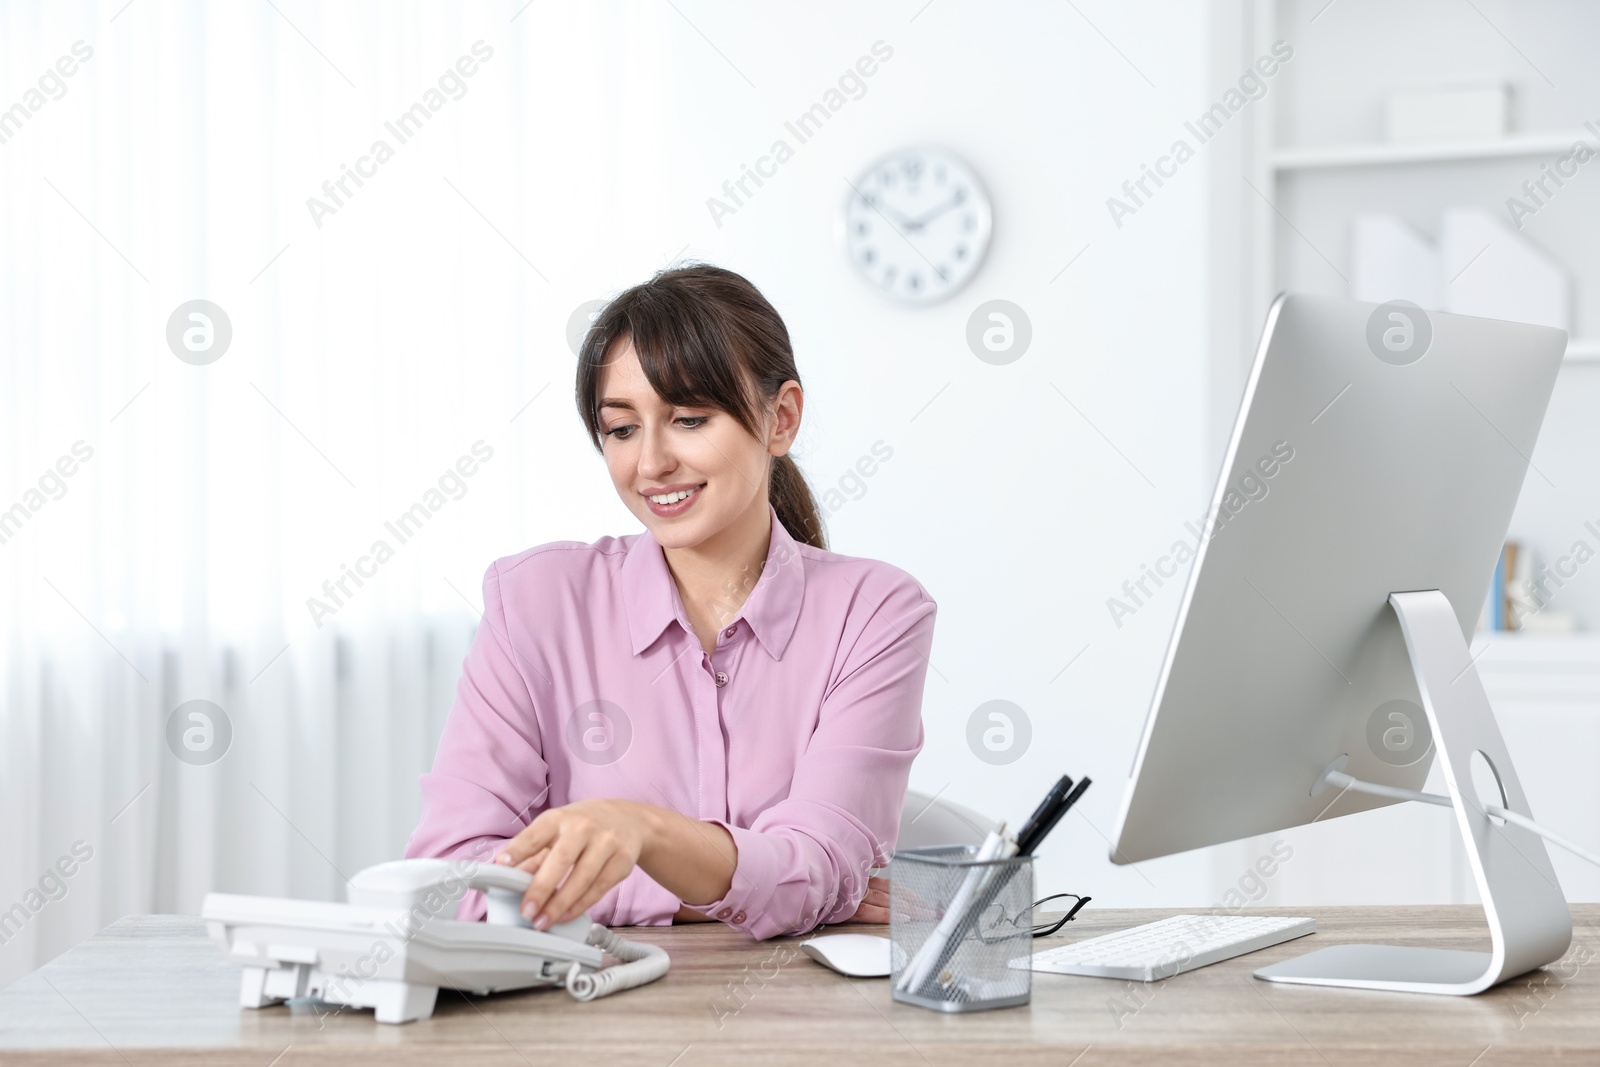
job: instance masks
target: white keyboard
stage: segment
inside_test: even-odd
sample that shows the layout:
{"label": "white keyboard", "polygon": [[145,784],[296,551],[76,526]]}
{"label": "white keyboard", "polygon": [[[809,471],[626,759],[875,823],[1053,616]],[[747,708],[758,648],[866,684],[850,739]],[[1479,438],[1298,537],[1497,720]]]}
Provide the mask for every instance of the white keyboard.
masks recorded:
{"label": "white keyboard", "polygon": [[[1144,981],[1159,980],[1315,932],[1314,918],[1216,915],[1178,915],[1162,920],[1035,953],[1030,960],[1033,971]],[[1025,959],[1012,960],[1012,967],[1029,966]]]}

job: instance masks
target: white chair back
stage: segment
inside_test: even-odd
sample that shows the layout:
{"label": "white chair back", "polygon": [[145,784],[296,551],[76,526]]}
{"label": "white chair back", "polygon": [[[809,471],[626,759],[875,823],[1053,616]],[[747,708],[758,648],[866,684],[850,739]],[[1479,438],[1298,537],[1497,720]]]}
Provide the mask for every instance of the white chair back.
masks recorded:
{"label": "white chair back", "polygon": [[904,849],[953,844],[980,844],[999,821],[950,800],[928,795],[915,790],[907,791],[896,849]]}

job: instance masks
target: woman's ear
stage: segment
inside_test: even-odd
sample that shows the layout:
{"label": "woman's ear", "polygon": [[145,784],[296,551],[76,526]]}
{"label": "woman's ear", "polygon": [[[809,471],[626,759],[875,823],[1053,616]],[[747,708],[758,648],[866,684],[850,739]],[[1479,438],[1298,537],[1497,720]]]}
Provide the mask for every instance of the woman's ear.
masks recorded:
{"label": "woman's ear", "polygon": [[794,444],[801,421],[803,409],[803,392],[798,381],[788,380],[781,386],[775,400],[768,438],[767,451],[774,456],[781,456],[787,453]]}

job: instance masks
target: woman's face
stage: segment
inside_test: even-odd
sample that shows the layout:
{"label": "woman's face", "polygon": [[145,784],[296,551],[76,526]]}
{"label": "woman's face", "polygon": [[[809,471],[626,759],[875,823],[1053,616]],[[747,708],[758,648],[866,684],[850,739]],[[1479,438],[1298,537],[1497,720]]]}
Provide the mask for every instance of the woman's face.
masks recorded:
{"label": "woman's face", "polygon": [[664,548],[693,548],[740,524],[766,527],[769,457],[787,453],[798,428],[801,402],[798,383],[786,383],[768,414],[766,441],[750,433],[731,415],[717,408],[672,406],[657,394],[645,376],[630,338],[623,338],[615,345],[600,376],[598,409],[604,458],[618,495]]}

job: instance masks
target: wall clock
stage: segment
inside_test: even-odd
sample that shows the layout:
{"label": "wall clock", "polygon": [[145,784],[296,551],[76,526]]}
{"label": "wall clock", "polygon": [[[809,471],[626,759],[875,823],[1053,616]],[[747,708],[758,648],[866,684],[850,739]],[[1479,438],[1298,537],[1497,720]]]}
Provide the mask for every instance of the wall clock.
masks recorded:
{"label": "wall clock", "polygon": [[977,272],[993,233],[991,202],[973,170],[949,151],[932,147],[905,148],[877,160],[852,182],[843,213],[844,244],[853,266],[872,286],[891,298],[910,304],[930,304],[953,295]]}

